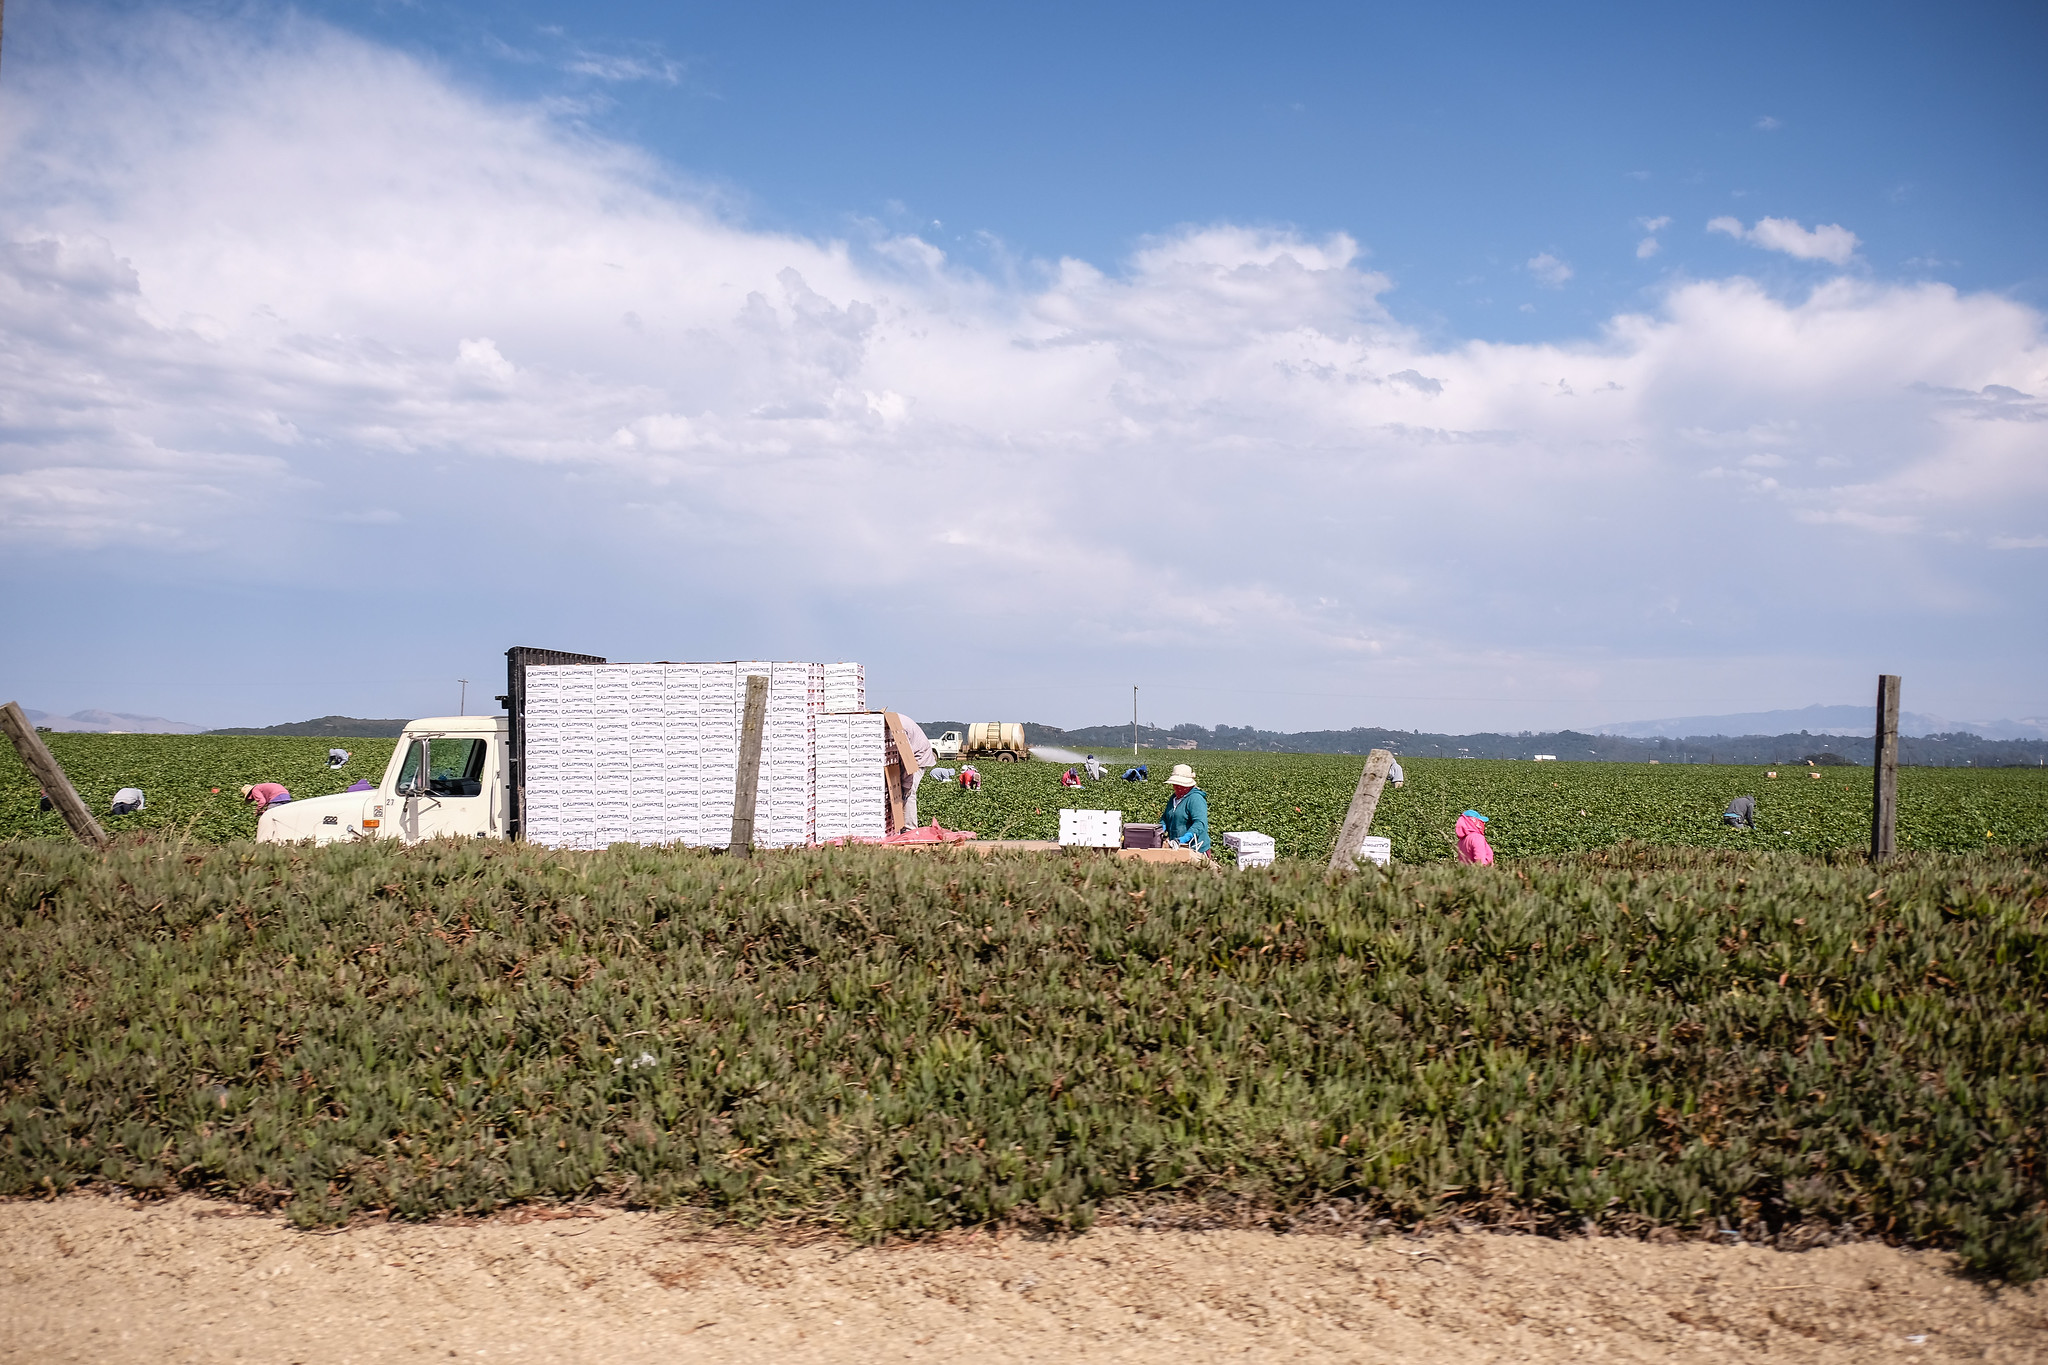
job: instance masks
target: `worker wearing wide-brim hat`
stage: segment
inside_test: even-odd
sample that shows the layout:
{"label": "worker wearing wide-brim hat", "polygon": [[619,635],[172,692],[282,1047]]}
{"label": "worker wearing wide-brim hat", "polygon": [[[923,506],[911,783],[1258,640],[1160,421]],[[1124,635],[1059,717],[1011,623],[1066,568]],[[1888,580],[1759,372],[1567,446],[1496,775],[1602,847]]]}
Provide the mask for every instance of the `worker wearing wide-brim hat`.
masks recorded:
{"label": "worker wearing wide-brim hat", "polygon": [[1183,763],[1175,766],[1169,778],[1172,793],[1161,818],[1161,827],[1168,843],[1190,847],[1205,855],[1210,852],[1210,836],[1206,795],[1196,785],[1196,777],[1191,765]]}

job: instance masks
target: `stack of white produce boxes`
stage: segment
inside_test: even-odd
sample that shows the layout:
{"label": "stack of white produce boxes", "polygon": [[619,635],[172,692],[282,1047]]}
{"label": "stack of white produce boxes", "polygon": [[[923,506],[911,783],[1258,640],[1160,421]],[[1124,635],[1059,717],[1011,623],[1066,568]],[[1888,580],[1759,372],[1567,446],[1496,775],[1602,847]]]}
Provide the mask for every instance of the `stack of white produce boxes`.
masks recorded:
{"label": "stack of white produce boxes", "polygon": [[819,841],[844,838],[882,838],[889,834],[885,768],[886,760],[886,735],[882,713],[828,711],[816,721],[816,797],[815,838]]}
{"label": "stack of white produce boxes", "polygon": [[1059,813],[1059,845],[1066,846],[1120,848],[1122,841],[1123,812],[1110,811],[1062,809]]}
{"label": "stack of white produce boxes", "polygon": [[1235,852],[1237,864],[1240,869],[1272,866],[1275,856],[1275,842],[1272,836],[1253,831],[1227,832],[1221,836],[1223,843]]}
{"label": "stack of white produce boxes", "polygon": [[[812,843],[815,808],[815,721],[823,712],[823,664],[754,662],[735,664],[743,716],[745,679],[754,674],[769,676],[770,684],[757,791],[754,844],[765,847],[807,846]],[[729,841],[731,797],[727,796],[728,827],[725,841]],[[731,765],[737,766],[738,751],[736,742]]]}
{"label": "stack of white produce boxes", "polygon": [[[851,671],[852,693],[864,701],[860,666],[793,662],[530,665],[526,670],[524,831],[527,840],[552,847],[591,849],[617,842],[728,845],[747,676],[767,675],[770,686],[755,811],[755,843],[760,846],[803,846],[817,840],[819,725],[825,714],[827,668]],[[838,820],[879,836],[886,821],[881,768],[881,715],[842,717],[875,733],[873,774],[846,772],[832,790],[841,803],[873,793],[873,815],[856,818],[851,808]]]}
{"label": "stack of white produce boxes", "polygon": [[856,662],[838,662],[823,665],[824,689],[824,709],[826,713],[866,712],[864,666]]}

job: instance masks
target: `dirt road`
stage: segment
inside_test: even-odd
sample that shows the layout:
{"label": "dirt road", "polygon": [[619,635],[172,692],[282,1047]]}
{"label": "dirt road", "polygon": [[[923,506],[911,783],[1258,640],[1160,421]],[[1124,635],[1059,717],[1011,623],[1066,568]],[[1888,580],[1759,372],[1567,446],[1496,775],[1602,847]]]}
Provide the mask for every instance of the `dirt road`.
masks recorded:
{"label": "dirt road", "polygon": [[1422,1241],[1246,1232],[1185,1233],[1106,1229],[1068,1240],[975,1236],[876,1250],[833,1240],[780,1244],[693,1233],[658,1215],[620,1213],[426,1226],[366,1225],[331,1235],[298,1234],[278,1220],[192,1199],[140,1206],[106,1197],[0,1204],[0,1361],[226,1361],[331,1363],[440,1360],[642,1362],[1085,1361],[1644,1362],[2048,1361],[2048,1288],[1989,1290],[1954,1276],[1949,1257],[1863,1244],[1792,1254],[1747,1247],[1447,1234]]}

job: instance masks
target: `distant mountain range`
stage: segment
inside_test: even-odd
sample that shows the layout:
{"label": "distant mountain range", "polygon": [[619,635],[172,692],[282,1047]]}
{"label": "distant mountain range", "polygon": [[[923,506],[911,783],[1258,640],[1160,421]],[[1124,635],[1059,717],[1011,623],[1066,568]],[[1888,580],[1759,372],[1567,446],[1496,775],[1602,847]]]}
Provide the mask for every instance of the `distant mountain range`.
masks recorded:
{"label": "distant mountain range", "polygon": [[[1241,727],[1182,724],[1171,727],[1141,726],[1138,739],[1146,750],[1243,751],[1363,755],[1374,748],[1387,748],[1399,756],[1529,760],[1541,756],[1567,761],[1760,764],[1843,761],[1864,766],[1871,762],[1871,738],[1808,731],[1763,735],[1630,736],[1574,732],[1442,734],[1363,727],[1348,730],[1284,733]],[[2048,762],[2048,738],[1997,740],[1945,731],[1934,735],[1902,736],[1899,761],[1912,766],[2037,766]],[[1133,737],[1129,723],[1068,730],[1025,721],[1027,743],[1113,758],[1129,752]],[[928,735],[966,727],[955,721],[924,722]]]}
{"label": "distant mountain range", "polygon": [[196,734],[204,732],[204,727],[159,717],[117,713],[99,709],[87,709],[68,715],[55,715],[24,707],[24,713],[32,725],[62,732],[170,734]]}
{"label": "distant mountain range", "polygon": [[291,736],[377,738],[399,736],[409,722],[405,719],[369,719],[329,715],[311,720],[258,728],[239,727],[206,731],[209,735],[230,736]]}
{"label": "distant mountain range", "polygon": [[[1803,732],[1818,735],[1871,737],[1875,730],[1874,704],[1858,705],[1813,705],[1804,708],[1724,715],[1681,717],[1592,726],[1591,733],[1639,738],[1711,736],[1778,735]],[[1986,721],[1953,720],[1932,714],[1901,711],[1900,734],[1913,737],[1966,733],[1990,740],[2048,740],[2048,718]]]}
{"label": "distant mountain range", "polygon": [[23,707],[30,724],[56,732],[245,736],[395,737],[401,734],[408,721],[404,719],[371,719],[337,716],[327,716],[305,721],[258,728],[242,727],[210,730],[201,726],[162,718],[90,709],[67,715],[57,715]]}

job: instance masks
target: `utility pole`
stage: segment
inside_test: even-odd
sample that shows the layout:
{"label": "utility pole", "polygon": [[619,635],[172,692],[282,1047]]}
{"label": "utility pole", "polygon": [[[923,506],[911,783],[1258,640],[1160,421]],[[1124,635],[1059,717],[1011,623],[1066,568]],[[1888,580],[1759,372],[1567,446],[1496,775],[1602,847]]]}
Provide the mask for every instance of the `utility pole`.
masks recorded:
{"label": "utility pole", "polygon": [[[459,705],[459,714],[466,717],[466,689],[469,679],[457,679],[461,686]],[[1,4],[5,0],[0,0]]]}
{"label": "utility pole", "polygon": [[1138,712],[1138,685],[1133,685],[1133,740],[1132,753],[1135,760],[1139,751],[1138,735],[1139,731]]}

